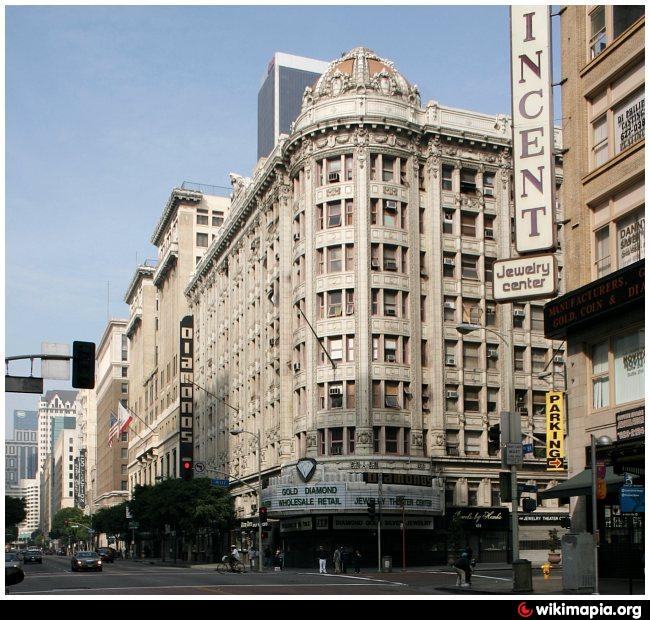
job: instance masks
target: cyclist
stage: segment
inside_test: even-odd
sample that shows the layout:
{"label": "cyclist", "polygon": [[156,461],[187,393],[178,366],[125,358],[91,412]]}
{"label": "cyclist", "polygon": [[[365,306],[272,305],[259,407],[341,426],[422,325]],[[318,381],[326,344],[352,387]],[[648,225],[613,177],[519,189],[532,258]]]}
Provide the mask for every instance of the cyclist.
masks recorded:
{"label": "cyclist", "polygon": [[230,567],[231,572],[235,572],[237,566],[240,562],[240,557],[239,552],[236,545],[232,545],[230,554],[228,560]]}

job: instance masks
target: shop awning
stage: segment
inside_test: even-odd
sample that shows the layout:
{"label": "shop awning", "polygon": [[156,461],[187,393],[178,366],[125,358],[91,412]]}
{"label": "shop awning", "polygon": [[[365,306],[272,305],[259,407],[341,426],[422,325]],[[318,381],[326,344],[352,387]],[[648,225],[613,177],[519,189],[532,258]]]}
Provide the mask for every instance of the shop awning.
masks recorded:
{"label": "shop awning", "polygon": [[[543,491],[538,494],[541,499],[564,498],[576,496],[592,495],[592,472],[590,468],[585,470],[565,481],[547,490]],[[606,467],[606,473],[605,480],[608,492],[617,490],[623,484],[624,480],[623,476],[616,475],[613,470],[613,467]]]}

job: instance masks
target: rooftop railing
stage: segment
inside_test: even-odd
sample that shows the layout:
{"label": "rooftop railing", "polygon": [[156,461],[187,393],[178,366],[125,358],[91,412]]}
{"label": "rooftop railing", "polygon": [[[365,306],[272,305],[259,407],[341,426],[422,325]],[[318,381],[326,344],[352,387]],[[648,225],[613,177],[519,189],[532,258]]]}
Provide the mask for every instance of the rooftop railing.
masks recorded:
{"label": "rooftop railing", "polygon": [[232,187],[219,186],[186,181],[184,181],[181,186],[182,190],[196,191],[206,195],[209,195],[225,197],[229,197],[232,192]]}

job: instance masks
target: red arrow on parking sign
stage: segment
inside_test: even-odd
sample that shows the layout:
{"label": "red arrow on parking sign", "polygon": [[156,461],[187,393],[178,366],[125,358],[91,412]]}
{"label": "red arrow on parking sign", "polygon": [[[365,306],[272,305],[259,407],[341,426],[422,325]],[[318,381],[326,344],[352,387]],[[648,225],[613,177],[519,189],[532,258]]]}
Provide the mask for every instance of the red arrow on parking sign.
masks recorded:
{"label": "red arrow on parking sign", "polygon": [[557,457],[554,459],[547,459],[547,470],[558,470],[563,469],[564,459],[562,459]]}

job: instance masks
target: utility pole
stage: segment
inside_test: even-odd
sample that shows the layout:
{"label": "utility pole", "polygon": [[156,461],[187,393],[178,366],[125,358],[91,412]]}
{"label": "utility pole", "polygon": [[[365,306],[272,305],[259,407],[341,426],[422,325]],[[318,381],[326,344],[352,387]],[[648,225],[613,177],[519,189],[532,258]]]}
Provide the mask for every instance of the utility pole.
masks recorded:
{"label": "utility pole", "polygon": [[378,549],[378,562],[379,572],[382,573],[381,556],[381,526],[382,504],[382,488],[383,474],[379,472],[378,477],[378,509],[377,513],[378,517],[377,522]]}

